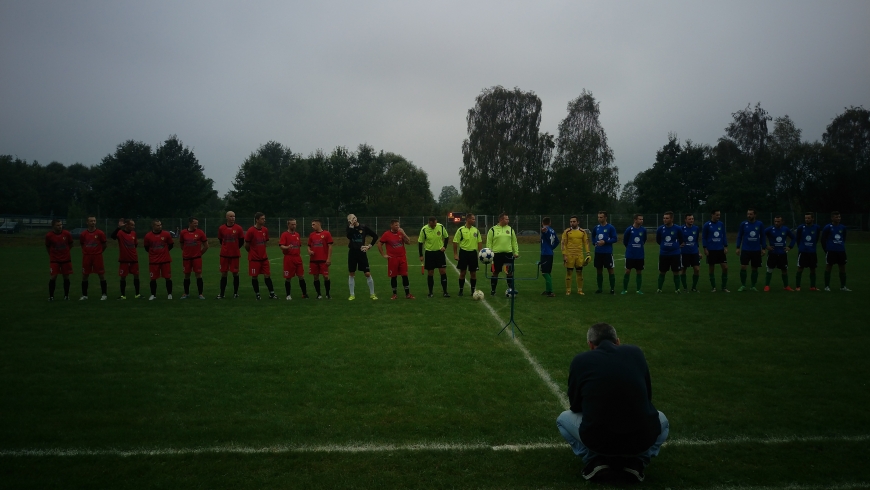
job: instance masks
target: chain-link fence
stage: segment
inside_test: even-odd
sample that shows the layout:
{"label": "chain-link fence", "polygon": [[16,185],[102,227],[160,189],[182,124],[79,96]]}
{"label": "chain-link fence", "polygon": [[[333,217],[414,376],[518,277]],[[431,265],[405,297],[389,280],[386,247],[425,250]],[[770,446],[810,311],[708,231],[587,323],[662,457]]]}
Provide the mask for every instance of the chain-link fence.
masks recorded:
{"label": "chain-link fence", "polygon": [[[344,237],[347,224],[346,217],[268,216],[266,225],[275,239],[286,229],[286,221],[291,218],[297,219],[297,231],[303,236],[310,232],[312,219],[320,219],[323,229],[330,231],[336,238]],[[17,233],[36,236],[44,234],[50,229],[52,217],[40,216],[0,216],[0,233]],[[538,236],[543,216],[550,216],[554,230],[563,230],[569,226],[570,214],[510,215],[510,224],[520,236]],[[358,220],[379,234],[389,229],[391,219],[399,219],[402,227],[413,239],[428,222],[428,216],[359,216]],[[793,228],[805,222],[803,213],[783,212],[759,212],[756,218],[766,225],[772,225],[774,216],[781,215],[786,225]],[[209,238],[216,237],[218,227],[226,221],[223,216],[198,216],[199,226]],[[852,230],[869,230],[868,214],[842,214],[842,223]],[[746,212],[722,212],[720,218],[728,232],[736,232],[740,223],[746,219]],[[163,229],[175,234],[188,226],[188,218],[161,218]],[[620,233],[633,223],[633,214],[611,214],[608,220]],[[484,233],[498,221],[497,215],[482,215],[477,215],[476,226]],[[663,213],[644,213],[644,226],[652,230],[662,224]],[[97,227],[109,233],[118,226],[119,218],[101,217],[97,219]],[[591,230],[597,223],[597,213],[577,214],[581,227]],[[87,219],[62,219],[66,230],[86,229]],[[152,218],[135,218],[136,229],[140,236],[151,230]],[[453,222],[444,217],[437,217],[452,235],[465,221]],[[830,222],[830,212],[816,212],[814,221],[821,226]],[[710,218],[710,213],[694,213],[695,224],[700,227]],[[253,217],[237,217],[237,223],[245,229],[253,225]],[[685,213],[675,213],[674,224],[683,224]]]}

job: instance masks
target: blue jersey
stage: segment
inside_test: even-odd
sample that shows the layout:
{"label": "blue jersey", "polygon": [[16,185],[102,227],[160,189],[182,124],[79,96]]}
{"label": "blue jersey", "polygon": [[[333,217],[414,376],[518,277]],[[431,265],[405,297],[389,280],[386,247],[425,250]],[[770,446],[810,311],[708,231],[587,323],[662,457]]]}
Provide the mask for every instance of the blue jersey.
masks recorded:
{"label": "blue jersey", "polygon": [[747,221],[743,221],[739,226],[736,244],[736,248],[746,251],[760,251],[766,247],[766,244],[763,231],[764,227],[762,222],[758,221],[751,222]]}
{"label": "blue jersey", "polygon": [[656,241],[660,246],[660,255],[668,256],[673,255],[681,255],[681,250],[680,246],[683,242],[682,231],[681,227],[673,225],[669,227],[662,225],[657,230],[656,237]]}
{"label": "blue jersey", "polygon": [[820,235],[820,228],[816,223],[808,226],[804,224],[797,227],[795,234],[798,242],[798,250],[802,253],[816,253],[816,245],[818,242]]}
{"label": "blue jersey", "polygon": [[845,251],[846,231],[846,226],[841,224],[837,225],[829,224],[824,227],[821,236],[821,241],[823,249],[826,252],[832,251],[839,252]]}
{"label": "blue jersey", "polygon": [[642,227],[635,228],[634,226],[630,226],[624,231],[623,242],[626,248],[625,259],[644,259],[644,245],[647,240],[647,233],[646,228]]}
{"label": "blue jersey", "polygon": [[681,252],[682,254],[693,255],[699,255],[699,248],[700,229],[694,225],[690,226],[684,225],[681,228],[683,236],[683,244]]}
{"label": "blue jersey", "polygon": [[555,231],[550,226],[546,226],[545,231],[541,232],[541,255],[548,256],[554,256],[554,249],[559,245],[560,241]]}
{"label": "blue jersey", "polygon": [[728,246],[727,241],[727,237],[724,223],[720,221],[709,221],[704,224],[702,232],[702,247],[708,250],[724,250],[724,248]]}
{"label": "blue jersey", "polygon": [[616,229],[613,225],[609,223],[605,225],[596,225],[593,231],[593,243],[603,240],[605,244],[601,246],[595,246],[595,253],[613,254],[613,247],[612,245],[618,241]]}
{"label": "blue jersey", "polygon": [[[774,226],[771,226],[765,229],[765,237],[769,246],[773,247],[770,254],[781,255],[786,253],[786,246],[790,249],[794,247],[795,241],[795,237],[787,226],[783,225],[778,228]],[[786,238],[791,239],[787,245]]]}

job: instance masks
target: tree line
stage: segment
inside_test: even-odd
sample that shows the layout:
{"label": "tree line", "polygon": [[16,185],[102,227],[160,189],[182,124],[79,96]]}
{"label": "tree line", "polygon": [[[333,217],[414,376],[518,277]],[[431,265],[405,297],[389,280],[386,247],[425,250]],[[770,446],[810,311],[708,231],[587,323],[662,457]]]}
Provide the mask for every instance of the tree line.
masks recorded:
{"label": "tree line", "polygon": [[850,107],[834,117],[819,141],[811,142],[802,140],[802,133],[788,115],[773,118],[758,103],[732,114],[732,121],[725,127],[725,133],[715,145],[698,144],[691,141],[681,142],[676,134],[669,134],[667,143],[657,152],[654,164],[623,186],[621,201],[634,203],[637,210],[649,212],[670,209],[676,211],[759,208],[800,212],[808,210],[837,210],[850,213],[867,213],[870,209],[870,111],[861,107]]}

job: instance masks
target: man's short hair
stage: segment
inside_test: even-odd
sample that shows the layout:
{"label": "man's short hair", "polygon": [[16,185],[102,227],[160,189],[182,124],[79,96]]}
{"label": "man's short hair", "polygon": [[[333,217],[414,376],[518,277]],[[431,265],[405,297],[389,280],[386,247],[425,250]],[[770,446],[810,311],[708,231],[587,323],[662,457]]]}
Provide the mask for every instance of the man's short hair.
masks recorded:
{"label": "man's short hair", "polygon": [[159,223],[162,224],[162,221],[159,219],[153,219],[151,223],[152,225],[152,226]]}
{"label": "man's short hair", "polygon": [[310,221],[313,223],[318,222],[316,223],[321,223],[322,225],[322,223],[321,219],[318,218],[314,218]]}
{"label": "man's short hair", "polygon": [[391,225],[395,223],[399,223],[399,220],[397,219],[391,219],[390,222]]}
{"label": "man's short hair", "polygon": [[89,215],[88,214],[87,219],[94,218],[96,221],[96,216],[94,215]]}
{"label": "man's short hair", "polygon": [[776,214],[774,217],[774,219],[783,219],[783,216],[780,214]]}
{"label": "man's short hair", "polygon": [[542,224],[546,225],[550,225],[551,223],[551,218],[549,217],[544,217],[542,220]]}
{"label": "man's short hair", "polygon": [[295,218],[291,218],[287,220],[286,223],[287,224],[289,225],[291,222],[295,222],[296,220]]}
{"label": "man's short hair", "polygon": [[599,212],[598,210],[598,214],[602,214],[606,217],[604,218],[609,218],[609,214],[608,212],[604,210],[600,210]]}
{"label": "man's short hair", "polygon": [[61,220],[56,218],[54,219],[52,219],[51,224],[52,228],[55,224],[60,223],[61,223]]}
{"label": "man's short hair", "polygon": [[573,215],[569,217],[569,222],[572,219],[574,219],[578,221],[579,223],[579,219],[577,215]]}
{"label": "man's short hair", "polygon": [[508,214],[504,212],[503,212],[498,215],[498,220],[500,221],[506,216],[508,216]]}
{"label": "man's short hair", "polygon": [[690,217],[694,217],[694,214],[690,212],[684,215],[684,219]]}
{"label": "man's short hair", "polygon": [[721,213],[721,210],[718,208],[713,208],[712,212],[711,210],[711,215],[716,213],[719,212]]}
{"label": "man's short hair", "polygon": [[838,211],[832,211],[831,213],[831,217],[840,215],[840,212]]}
{"label": "man's short hair", "polygon": [[265,214],[261,212],[256,212],[254,216],[255,221],[256,221],[261,217],[265,216]]}
{"label": "man's short hair", "polygon": [[643,214],[637,213],[636,212],[633,216],[633,219],[636,220],[641,217],[643,217]]}
{"label": "man's short hair", "polygon": [[663,213],[663,216],[669,216],[673,218],[674,214],[674,212],[672,211],[665,211],[667,212]]}
{"label": "man's short hair", "polygon": [[471,218],[475,217],[475,214],[473,213],[467,213],[466,216],[466,220],[470,219]]}
{"label": "man's short hair", "polygon": [[747,212],[751,211],[752,212],[756,214],[757,214],[757,212],[755,208],[751,207],[747,209]]}
{"label": "man's short hair", "polygon": [[198,218],[194,217],[189,217],[188,222],[190,224],[194,221],[199,221]]}
{"label": "man's short hair", "polygon": [[616,344],[618,337],[614,327],[607,323],[597,323],[590,327],[587,332],[587,341],[598,347],[602,341],[606,340]]}
{"label": "man's short hair", "polygon": [[811,212],[808,211],[804,213],[804,216],[813,216],[814,214],[815,213]]}
{"label": "man's short hair", "polygon": [[437,217],[433,216],[431,216],[428,218],[428,222],[435,222],[437,221]]}

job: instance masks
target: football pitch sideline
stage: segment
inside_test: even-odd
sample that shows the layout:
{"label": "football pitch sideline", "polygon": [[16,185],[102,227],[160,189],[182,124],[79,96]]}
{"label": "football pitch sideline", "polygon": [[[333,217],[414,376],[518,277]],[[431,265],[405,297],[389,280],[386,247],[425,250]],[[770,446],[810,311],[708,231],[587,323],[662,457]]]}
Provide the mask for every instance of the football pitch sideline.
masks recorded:
{"label": "football pitch sideline", "polygon": [[[585,296],[565,296],[564,269],[553,269],[555,298],[542,297],[543,280],[517,282],[516,320],[524,335],[498,334],[511,315],[502,280],[497,295],[478,302],[457,295],[457,272],[448,265],[450,299],[441,297],[436,271],[435,298],[427,298],[426,277],[420,274],[415,247],[408,246],[412,299],[391,300],[385,260],[369,252],[378,301],[370,301],[364,279],[357,273],[355,302],[347,302],[346,246],[334,249],[331,300],[302,299],[297,281],[293,280],[293,301],[285,301],[279,248],[268,247],[278,300],[255,301],[249,278],[242,273],[239,299],[216,300],[219,276],[216,249],[204,255],[205,301],[183,300],[180,257],[173,257],[174,300],[167,300],[161,279],[156,300],[118,300],[117,250],[112,243],[105,254],[110,301],[99,301],[97,278],[90,277],[91,300],[79,302],[80,274],[73,274],[70,301],[56,301],[47,302],[47,256],[43,247],[1,241],[3,318],[0,328],[0,488],[551,488],[600,487],[581,479],[582,465],[556,431],[555,418],[566,406],[567,367],[574,355],[585,350],[585,331],[600,320],[614,324],[622,342],[641,346],[651,369],[654,403],[671,421],[670,439],[646,471],[645,488],[839,489],[870,488],[866,457],[870,452],[870,361],[866,354],[870,333],[864,310],[870,288],[870,243],[849,244],[849,293],[839,291],[838,273],[832,273],[832,292],[808,293],[809,277],[805,270],[801,293],[785,293],[775,272],[771,292],[737,293],[739,270],[732,254],[728,293],[712,294],[704,265],[697,293],[675,295],[669,274],[662,294],[656,294],[656,249],[648,244],[642,295],[622,294],[622,256],[616,256],[617,295],[595,294],[595,269],[585,268]],[[539,246],[522,244],[517,276],[535,277]],[[74,271],[79,272],[80,251],[73,248]],[[481,270],[478,285],[490,289]],[[794,286],[794,254],[789,277]]]}

